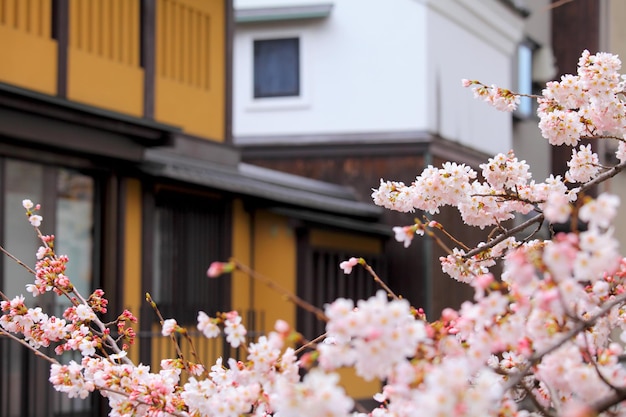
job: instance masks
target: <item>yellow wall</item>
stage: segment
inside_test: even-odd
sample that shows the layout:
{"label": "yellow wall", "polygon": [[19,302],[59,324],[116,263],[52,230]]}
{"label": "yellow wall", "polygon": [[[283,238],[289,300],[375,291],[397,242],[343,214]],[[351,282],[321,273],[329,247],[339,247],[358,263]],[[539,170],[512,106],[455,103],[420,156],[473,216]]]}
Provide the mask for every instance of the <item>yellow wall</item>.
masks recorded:
{"label": "yellow wall", "polygon": [[[382,241],[379,239],[353,234],[323,230],[312,230],[310,233],[310,245],[319,247],[353,251],[353,256],[358,257],[363,256],[367,262],[366,254],[378,254],[382,252]],[[372,381],[368,382],[357,376],[353,368],[343,368],[339,372],[341,378],[340,382],[348,395],[354,398],[370,398],[380,390],[380,382],[376,381]]]}
{"label": "yellow wall", "polygon": [[382,252],[382,243],[380,239],[354,234],[324,230],[311,230],[310,235],[310,244],[314,246],[332,249],[347,250],[355,251],[353,256],[357,257],[367,253],[372,253],[377,254]]}
{"label": "yellow wall", "polygon": [[[294,233],[288,223],[288,219],[259,209],[252,215],[243,209],[243,204],[239,200],[234,203],[233,218],[233,257],[292,293],[296,292],[296,243]],[[287,320],[291,325],[295,325],[295,319],[296,307],[282,295],[258,280],[251,278],[240,272],[234,272],[232,286],[232,308],[242,313],[252,309],[263,313],[265,317],[263,330],[268,331],[272,330],[277,319]]]}
{"label": "yellow wall", "polygon": [[[296,245],[295,236],[292,229],[288,224],[288,219],[265,211],[257,211],[255,218],[255,267],[256,271],[271,279],[281,287],[295,294],[296,288]],[[274,323],[279,319],[285,320],[293,325],[295,324],[296,307],[282,295],[257,281],[254,293],[255,306],[265,312],[267,330],[273,329]]]}
{"label": "yellow wall", "polygon": [[[297,277],[297,253],[296,238],[287,218],[257,209],[253,216],[244,210],[242,201],[235,201],[233,212],[233,243],[232,252],[234,258],[251,267],[257,272],[271,279],[277,284],[295,294]],[[271,331],[276,320],[283,319],[295,326],[296,307],[277,292],[269,288],[259,281],[254,282],[243,273],[237,272],[233,274],[232,291],[232,308],[243,313],[252,307],[265,313],[265,331]],[[370,253],[382,253],[382,242],[378,239],[349,233],[324,230],[311,230],[309,243],[314,246],[354,251],[354,256]],[[380,383],[376,381],[367,382],[356,375],[353,368],[340,369],[341,384],[349,395],[355,398],[369,398],[380,390]],[[252,221],[254,236],[250,236],[250,225]],[[250,257],[251,249],[254,253],[254,258]]]}
{"label": "yellow wall", "polygon": [[[124,297],[123,306],[135,314],[139,313],[141,305],[144,299],[141,286],[142,232],[142,199],[141,184],[139,180],[135,179],[128,179],[126,191],[126,206],[124,214],[124,255],[123,276],[121,281],[124,286],[123,291]],[[138,350],[136,346],[130,352],[131,359],[138,363]],[[138,326],[134,329],[138,332]]]}
{"label": "yellow wall", "polygon": [[217,141],[223,141],[225,128],[225,12],[223,0],[157,0],[156,47],[156,55],[155,118],[160,121],[180,126],[189,133]]}
{"label": "yellow wall", "polygon": [[22,0],[18,1],[10,0],[0,0],[0,66],[0,81],[52,95],[56,94],[57,72],[57,42],[51,38],[51,6],[52,0]]}
{"label": "yellow wall", "polygon": [[77,101],[137,116],[143,116],[143,71],[139,65],[139,49],[140,27],[139,2],[122,0],[71,0],[69,4],[68,90],[68,98]]}

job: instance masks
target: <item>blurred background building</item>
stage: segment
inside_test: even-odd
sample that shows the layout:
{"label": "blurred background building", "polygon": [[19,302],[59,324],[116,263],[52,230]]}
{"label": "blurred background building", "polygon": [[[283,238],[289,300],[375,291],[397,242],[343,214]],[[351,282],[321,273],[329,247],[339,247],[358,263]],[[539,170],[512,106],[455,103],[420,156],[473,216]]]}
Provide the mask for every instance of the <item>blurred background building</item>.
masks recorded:
{"label": "blurred background building", "polygon": [[[241,274],[209,281],[204,274],[210,262],[233,256],[319,307],[338,296],[362,298],[377,290],[362,271],[345,278],[337,264],[351,256],[363,256],[393,289],[435,317],[443,307],[459,305],[470,293],[441,274],[437,257],[443,253],[428,239],[416,239],[409,249],[394,241],[390,227],[412,223],[413,216],[385,211],[371,204],[371,189],[383,178],[411,182],[425,166],[451,160],[476,167],[491,155],[515,148],[518,156],[531,162],[535,179],[543,180],[553,167],[560,170],[571,149],[552,151],[539,135],[533,103],[526,100],[514,114],[501,113],[473,99],[471,92],[461,88],[461,78],[477,79],[526,93],[539,91],[543,83],[573,70],[582,49],[619,51],[626,47],[621,21],[626,10],[621,0],[394,0],[70,0],[0,0],[0,235],[3,246],[31,265],[38,243],[21,210],[21,199],[28,198],[43,204],[43,233],[56,233],[59,252],[70,254],[69,274],[84,294],[102,286],[110,299],[111,319],[125,307],[140,313],[139,341],[130,357],[145,364],[175,352],[160,336],[158,323],[143,298],[149,291],[165,315],[191,326],[198,311],[240,310],[252,336],[270,329],[277,318],[287,319],[311,338],[324,326],[262,285]],[[69,401],[47,386],[47,366],[19,347],[0,338],[0,416],[62,416],[97,415],[105,410],[95,397],[89,401]],[[0,258],[0,289],[10,297],[21,293],[31,277],[7,259]],[[454,210],[443,210],[439,220],[461,240],[473,245],[485,236],[463,227]],[[356,380],[347,370],[342,376],[351,396],[367,398],[379,387]],[[220,340],[209,342],[197,338],[202,355],[209,361],[229,351]],[[67,304],[45,297],[37,301],[61,312]],[[609,184],[616,191],[626,190],[620,176]]]}
{"label": "blurred background building", "polygon": [[[389,4],[376,0],[297,1],[277,0],[236,0],[235,7],[233,118],[233,142],[242,149],[243,159],[253,164],[352,187],[361,202],[371,201],[371,188],[377,187],[381,178],[411,183],[424,167],[431,164],[437,166],[448,160],[466,163],[475,168],[491,154],[509,151],[525,132],[517,124],[533,118],[533,108],[529,102],[514,117],[477,103],[470,92],[460,87],[462,78],[477,79],[530,93],[533,85],[532,55],[543,46],[549,47],[549,39],[532,39],[526,24],[529,10],[507,1],[399,0]],[[386,241],[385,250],[388,270],[383,272],[393,288],[416,305],[435,315],[445,306],[458,306],[469,294],[464,286],[456,285],[441,274],[438,258],[444,253],[428,239],[416,239],[408,250],[393,240]],[[443,210],[438,219],[460,240],[473,245],[486,236],[464,227],[455,210]],[[390,226],[412,224],[413,216],[386,211],[382,220]],[[536,25],[547,24],[541,31],[549,33],[549,20],[538,18]],[[528,152],[536,150],[536,146],[528,145]]]}
{"label": "blurred background building", "polygon": [[[382,247],[390,232],[378,222],[382,210],[358,200],[351,189],[244,164],[231,140],[232,64],[232,4],[221,0],[1,0],[0,5],[0,233],[3,245],[27,264],[33,264],[38,243],[22,212],[21,199],[28,198],[42,204],[43,232],[57,235],[57,251],[70,255],[68,274],[86,297],[94,288],[103,288],[110,301],[111,320],[126,307],[140,314],[139,344],[130,350],[134,360],[148,363],[173,353],[171,344],[161,343],[155,316],[143,299],[149,291],[166,317],[175,317],[183,324],[194,325],[198,309],[210,313],[239,309],[252,336],[270,328],[278,317],[295,323],[295,308],[280,295],[239,274],[212,281],[205,276],[209,263],[233,256],[295,293],[299,267],[315,258],[318,291],[325,291],[324,296],[349,295],[364,298],[374,292],[373,283],[360,275],[352,281],[345,281],[336,265],[348,255],[366,253],[375,265],[382,260]],[[91,401],[73,401],[53,392],[48,382],[48,364],[13,342],[0,340],[0,416],[94,416],[102,411],[95,395]],[[25,293],[24,285],[34,278],[3,256],[0,271],[0,289],[9,297]],[[209,361],[227,353],[223,341],[198,341],[202,356]],[[59,314],[68,304],[62,300],[45,297],[34,300]]]}

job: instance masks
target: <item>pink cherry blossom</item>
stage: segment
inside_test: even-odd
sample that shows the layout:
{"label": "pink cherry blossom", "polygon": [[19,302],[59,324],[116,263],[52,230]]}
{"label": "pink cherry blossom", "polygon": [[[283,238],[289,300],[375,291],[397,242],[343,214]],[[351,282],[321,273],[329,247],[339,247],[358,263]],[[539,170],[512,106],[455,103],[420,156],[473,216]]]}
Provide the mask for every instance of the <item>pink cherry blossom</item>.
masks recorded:
{"label": "pink cherry blossom", "polygon": [[162,335],[165,336],[169,336],[173,334],[178,326],[176,320],[174,319],[166,319],[168,320],[164,320],[162,327]]}
{"label": "pink cherry blossom", "polygon": [[352,256],[349,260],[341,262],[339,266],[342,270],[343,270],[344,274],[349,274],[351,273],[353,268],[359,263],[359,259]]}

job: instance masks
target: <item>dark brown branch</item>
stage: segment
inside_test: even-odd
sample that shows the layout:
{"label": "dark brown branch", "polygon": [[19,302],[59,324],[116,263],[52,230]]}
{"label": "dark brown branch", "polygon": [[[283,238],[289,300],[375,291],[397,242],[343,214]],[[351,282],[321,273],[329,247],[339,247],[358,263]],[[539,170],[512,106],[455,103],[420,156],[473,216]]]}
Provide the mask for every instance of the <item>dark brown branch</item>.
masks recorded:
{"label": "dark brown branch", "polygon": [[505,233],[500,234],[495,238],[485,244],[470,251],[464,255],[464,258],[469,258],[495,246],[499,243],[503,241],[517,233],[522,231],[534,224],[543,222],[544,218],[543,214],[539,214],[534,217],[509,230]]}
{"label": "dark brown branch", "polygon": [[[469,258],[482,252],[494,246],[517,233],[524,230],[533,224],[543,222],[544,218],[543,214],[539,214],[534,217],[507,231],[499,235],[485,244],[470,251],[464,255],[465,258]],[[603,182],[615,176],[626,169],[626,161],[617,165],[581,186],[577,194],[588,190],[594,186]]]}

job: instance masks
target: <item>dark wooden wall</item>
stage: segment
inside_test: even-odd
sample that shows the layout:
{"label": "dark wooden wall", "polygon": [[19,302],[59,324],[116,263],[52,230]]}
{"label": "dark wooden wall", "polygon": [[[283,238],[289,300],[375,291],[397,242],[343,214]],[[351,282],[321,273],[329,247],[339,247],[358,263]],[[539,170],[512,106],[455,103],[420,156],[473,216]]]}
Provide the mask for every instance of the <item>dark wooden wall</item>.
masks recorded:
{"label": "dark wooden wall", "polygon": [[[599,52],[600,44],[600,0],[574,0],[552,9],[552,39],[557,68],[557,81],[563,74],[576,74],[578,61],[582,52],[586,49],[593,53]],[[562,146],[552,148],[552,169],[555,174],[564,174],[567,170],[567,164],[572,152],[570,147]]]}

